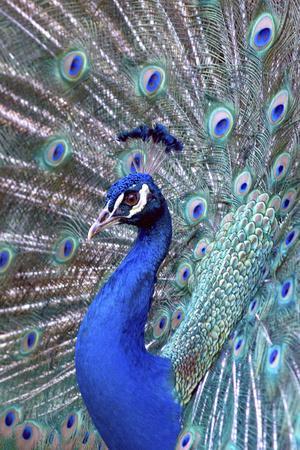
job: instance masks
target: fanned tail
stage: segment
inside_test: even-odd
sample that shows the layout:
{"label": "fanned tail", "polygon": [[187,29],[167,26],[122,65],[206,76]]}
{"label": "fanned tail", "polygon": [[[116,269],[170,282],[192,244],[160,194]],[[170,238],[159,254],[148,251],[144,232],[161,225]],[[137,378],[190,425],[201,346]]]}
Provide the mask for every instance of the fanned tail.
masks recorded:
{"label": "fanned tail", "polygon": [[299,203],[299,2],[207,0],[170,3],[166,1],[41,2],[5,1],[1,4],[0,89],[0,169],[1,173],[0,264],[1,301],[0,312],[1,367],[0,372],[0,448],[95,448],[104,444],[88,417],[77,389],[74,370],[74,345],[79,324],[95,292],[127,252],[134,240],[134,232],[128,228],[112,228],[92,244],[86,240],[88,230],[99,210],[107,188],[119,177],[149,165],[149,141],[128,139],[125,143],[117,139],[119,132],[162,123],[185,145],[180,156],[167,158],[159,166],[155,177],[169,203],[172,215],[174,234],[170,253],[161,268],[145,334],[148,350],[164,354],[172,346],[193,310],[193,291],[204,279],[201,275],[213,251],[219,231],[229,227],[234,213],[266,192],[265,207],[274,210],[272,242],[273,250],[265,266],[255,294],[243,308],[243,316],[210,369],[193,392],[185,411],[183,431],[178,440],[178,449],[296,448],[300,441],[299,382]]}

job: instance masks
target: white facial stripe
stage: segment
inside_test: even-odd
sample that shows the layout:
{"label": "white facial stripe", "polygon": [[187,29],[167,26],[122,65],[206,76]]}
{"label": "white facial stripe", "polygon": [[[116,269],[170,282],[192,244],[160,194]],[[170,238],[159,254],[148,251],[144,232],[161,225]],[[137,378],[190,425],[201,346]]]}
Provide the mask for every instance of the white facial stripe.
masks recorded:
{"label": "white facial stripe", "polygon": [[122,202],[124,197],[124,193],[122,193],[117,199],[115,203],[114,208],[111,214],[111,216],[113,215],[119,206]]}
{"label": "white facial stripe", "polygon": [[108,203],[107,206],[103,209],[102,213],[107,212],[109,215],[106,221],[110,219],[113,215],[119,206],[122,202],[124,197],[124,193],[122,193],[117,199],[115,203],[114,208],[112,212],[110,212],[108,208]]}
{"label": "white facial stripe", "polygon": [[131,210],[128,216],[127,217],[129,218],[138,213],[142,211],[147,203],[147,197],[149,192],[150,192],[149,188],[147,184],[143,184],[143,185],[140,191],[139,190],[140,197],[139,201]]}

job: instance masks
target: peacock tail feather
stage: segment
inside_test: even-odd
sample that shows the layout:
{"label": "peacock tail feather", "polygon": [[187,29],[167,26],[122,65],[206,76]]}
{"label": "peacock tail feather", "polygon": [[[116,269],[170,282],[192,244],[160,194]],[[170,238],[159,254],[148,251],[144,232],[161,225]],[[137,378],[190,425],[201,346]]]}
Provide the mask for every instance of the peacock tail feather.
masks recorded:
{"label": "peacock tail feather", "polygon": [[[107,449],[88,415],[75,381],[74,348],[79,326],[93,296],[131,248],[136,234],[130,227],[110,228],[91,244],[86,236],[109,186],[118,178],[155,165],[154,177],[167,200],[173,221],[173,239],[169,253],[161,266],[145,331],[147,351],[171,358],[175,379],[174,394],[185,410],[176,449],[295,449],[300,445],[299,260],[300,209],[299,204],[299,132],[300,126],[299,1],[259,0],[182,0],[175,2],[157,0],[63,1],[2,0],[0,7],[0,169],[1,173],[0,260],[1,299],[0,304],[0,449]],[[162,127],[168,150],[183,144],[183,151],[156,163],[142,125]],[[127,129],[136,133],[127,139]]]}

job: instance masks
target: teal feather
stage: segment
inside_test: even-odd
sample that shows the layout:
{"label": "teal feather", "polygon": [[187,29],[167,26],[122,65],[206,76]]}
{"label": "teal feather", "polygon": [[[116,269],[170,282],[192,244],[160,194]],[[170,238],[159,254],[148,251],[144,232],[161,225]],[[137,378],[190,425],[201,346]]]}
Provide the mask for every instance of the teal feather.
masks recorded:
{"label": "teal feather", "polygon": [[[174,395],[184,408],[176,449],[251,449],[256,448],[295,449],[300,445],[299,290],[299,114],[299,2],[202,0],[176,2],[147,0],[90,2],[60,1],[51,4],[41,1],[29,2],[3,0],[0,9],[0,175],[0,277],[1,293],[0,316],[0,449],[29,448],[107,448],[87,413],[75,380],[74,351],[78,328],[94,296],[130,249],[136,236],[129,226],[109,228],[92,243],[86,239],[89,227],[93,222],[109,188],[117,178],[155,166],[154,178],[168,202],[173,224],[173,240],[168,254],[160,268],[145,331],[146,350],[171,359],[174,373]],[[144,124],[164,123],[185,146],[179,156],[162,157],[154,151],[150,142],[131,140],[123,143],[115,139],[119,132]],[[23,435],[27,425],[33,434],[26,440]]]}

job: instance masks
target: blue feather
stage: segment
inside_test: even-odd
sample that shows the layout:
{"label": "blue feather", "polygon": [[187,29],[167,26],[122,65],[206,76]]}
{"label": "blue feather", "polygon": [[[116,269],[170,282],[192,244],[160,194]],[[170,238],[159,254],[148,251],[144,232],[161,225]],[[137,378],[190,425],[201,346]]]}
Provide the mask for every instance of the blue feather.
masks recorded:
{"label": "blue feather", "polygon": [[[172,373],[170,360],[146,353],[144,342],[144,327],[153,293],[156,273],[161,262],[165,256],[171,241],[172,230],[170,216],[166,203],[162,200],[156,221],[152,224],[140,226],[137,239],[131,251],[96,296],[85,317],[79,331],[76,344],[76,369],[78,383],[86,405],[94,423],[111,450],[123,448],[130,449],[142,448],[148,450],[155,448],[174,449],[180,429],[180,407],[172,394]],[[130,175],[113,186],[107,196],[112,206],[122,191],[138,182],[142,183],[146,182],[157,196],[162,196],[148,175]],[[118,400],[114,401],[117,390]],[[100,387],[95,392],[95,385]]]}

